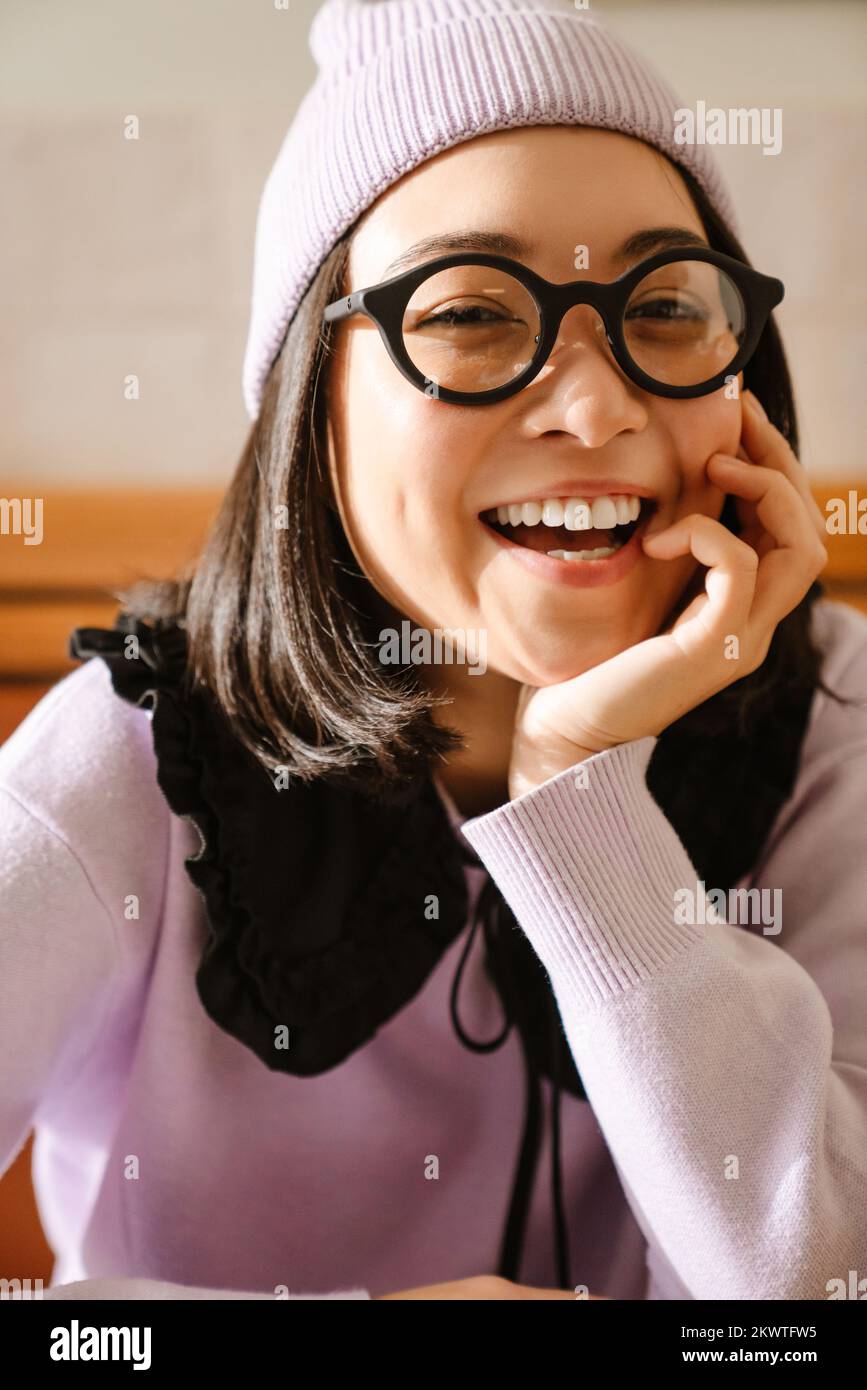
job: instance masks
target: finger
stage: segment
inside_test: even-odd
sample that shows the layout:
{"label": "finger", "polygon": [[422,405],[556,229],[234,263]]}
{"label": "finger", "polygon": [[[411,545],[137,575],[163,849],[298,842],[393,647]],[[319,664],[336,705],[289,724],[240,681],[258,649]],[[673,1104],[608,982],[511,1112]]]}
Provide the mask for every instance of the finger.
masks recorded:
{"label": "finger", "polygon": [[[802,498],[821,538],[826,534],[825,519],[812,493],[806,472],[786,439],[768,419],[756,396],[751,391],[745,391],[742,398],[746,407],[742,413],[742,434],[748,461],[754,462],[757,466],[772,467],[783,473]],[[744,457],[740,446],[737,457]]]}
{"label": "finger", "polygon": [[[757,520],[754,504],[740,497],[735,497],[737,514],[740,522],[740,538],[755,549],[760,557],[774,547],[773,538],[768,535]],[[736,457],[746,463],[754,463],[745,449],[743,439],[738,444]]]}
{"label": "finger", "polygon": [[565,1300],[576,1301],[574,1292],[555,1289],[539,1288],[531,1286],[522,1286],[522,1291],[519,1297],[524,1300]]}
{"label": "finger", "polygon": [[775,547],[760,558],[755,588],[755,597],[750,620],[759,626],[770,623],[774,625],[798,603],[826,562],[827,555],[799,493],[783,474],[772,469],[717,455],[709,462],[708,472],[730,492],[754,502],[757,516],[767,533],[774,539]]}
{"label": "finger", "polygon": [[[701,594],[692,604],[702,629],[717,636],[739,630],[748,619],[752,606],[759,559],[755,551],[720,523],[702,514],[689,514],[663,530],[643,538],[643,548],[653,559],[674,559],[690,553],[709,570],[703,582],[707,601],[701,605]],[[677,631],[682,635],[688,632],[689,625],[684,625],[682,617]]]}
{"label": "finger", "polygon": [[725,487],[726,491],[753,504],[758,520],[779,546],[793,548],[803,544],[813,532],[803,501],[794,487],[779,471],[717,453],[708,461],[707,472],[715,484]]}

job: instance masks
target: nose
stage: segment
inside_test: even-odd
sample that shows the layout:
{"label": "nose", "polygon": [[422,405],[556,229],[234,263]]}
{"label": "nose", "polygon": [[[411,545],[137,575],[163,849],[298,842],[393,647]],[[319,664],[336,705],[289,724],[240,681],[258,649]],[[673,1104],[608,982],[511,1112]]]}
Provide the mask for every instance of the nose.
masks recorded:
{"label": "nose", "polygon": [[641,390],[625,376],[615,359],[600,315],[590,305],[577,305],[568,310],[562,319],[554,346],[540,373],[524,393],[528,398],[527,426],[535,435],[554,430],[574,434],[588,447],[599,447],[618,433],[641,431],[649,419]]}

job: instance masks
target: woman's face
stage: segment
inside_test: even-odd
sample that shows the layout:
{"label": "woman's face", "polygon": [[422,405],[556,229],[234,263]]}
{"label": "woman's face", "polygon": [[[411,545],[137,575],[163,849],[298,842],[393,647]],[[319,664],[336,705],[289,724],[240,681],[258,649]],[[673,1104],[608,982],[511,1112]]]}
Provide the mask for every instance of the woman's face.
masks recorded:
{"label": "woman's face", "polygon": [[[478,407],[451,404],[421,393],[395,369],[374,325],[361,315],[338,324],[329,385],[329,462],[347,537],[367,576],[391,608],[423,629],[485,630],[488,667],[537,687],[570,678],[659,631],[696,569],[691,557],[665,563],[647,558],[637,543],[611,561],[549,559],[565,532],[507,531],[504,541],[485,520],[499,506],[537,500],[633,495],[648,498],[666,522],[696,511],[718,518],[724,497],[706,478],[705,465],[714,452],[737,453],[741,404],[721,391],[693,400],[662,399],[632,384],[615,364],[596,312],[579,304],[565,315],[551,359],[529,386],[505,401]],[[489,134],[454,147],[405,175],[369,209],[353,238],[344,293],[387,279],[390,263],[423,237],[478,231],[510,234],[527,246],[517,258],[553,283],[584,278],[608,282],[658,247],[624,260],[618,249],[637,233],[663,228],[685,229],[706,238],[684,182],[669,161],[636,139],[606,131],[550,125]],[[589,248],[589,269],[575,270],[575,249]],[[583,549],[587,537],[578,531],[571,544]]]}

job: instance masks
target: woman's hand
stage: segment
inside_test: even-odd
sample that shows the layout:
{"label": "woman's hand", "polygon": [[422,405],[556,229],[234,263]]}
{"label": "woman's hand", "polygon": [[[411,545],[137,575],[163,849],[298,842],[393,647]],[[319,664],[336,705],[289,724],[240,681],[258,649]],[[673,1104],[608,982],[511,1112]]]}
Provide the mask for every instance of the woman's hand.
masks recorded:
{"label": "woman's hand", "polygon": [[[741,399],[748,408],[742,415],[742,442],[737,456],[746,462],[761,466],[775,468],[784,475],[796,490],[813,521],[820,543],[824,544],[827,534],[826,519],[811,492],[806,472],[782,434],[768,421],[767,416],[757,397],[747,390]],[[741,526],[741,538],[754,546],[760,556],[772,542],[765,536],[753,502],[738,498],[737,510]]]}
{"label": "woman's hand", "polygon": [[524,688],[518,707],[509,778],[510,797],[518,796],[597,752],[620,743],[659,733],[681,716],[763,663],[778,623],[795,608],[827,562],[821,513],[812,501],[803,472],[783,436],[752,405],[746,393],[741,451],[749,449],[748,459],[714,454],[705,468],[711,483],[738,498],[744,533],[738,538],[719,522],[701,514],[691,514],[658,531],[650,526],[641,540],[646,555],[663,561],[691,554],[707,569],[703,587],[666,632],[633,646],[570,681],[538,689]]}
{"label": "woman's hand", "polygon": [[[461,1300],[528,1300],[551,1299],[576,1301],[575,1292],[555,1289],[536,1288],[520,1285],[500,1276],[481,1276],[416,1288],[381,1296],[386,1299]],[[589,1295],[590,1299],[602,1297]]]}

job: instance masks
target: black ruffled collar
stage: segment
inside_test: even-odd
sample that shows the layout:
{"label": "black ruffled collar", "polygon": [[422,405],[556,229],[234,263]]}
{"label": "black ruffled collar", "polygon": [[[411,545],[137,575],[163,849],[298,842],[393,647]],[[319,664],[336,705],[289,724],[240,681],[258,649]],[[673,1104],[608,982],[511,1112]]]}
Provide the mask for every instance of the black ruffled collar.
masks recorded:
{"label": "black ruffled collar", "polygon": [[[467,923],[467,894],[461,853],[447,814],[432,782],[409,804],[371,806],[359,796],[338,793],[323,783],[277,787],[263,767],[237,742],[204,694],[185,689],[186,635],[179,626],[155,629],[123,613],[114,630],[77,629],[72,640],[76,657],[101,656],[108,665],[115,692],[135,705],[152,708],[158,783],[172,811],[196,824],[202,847],[185,865],[206,904],[210,935],[196,976],[203,1007],[219,1026],[249,1046],[272,1069],[310,1076],[332,1068],[361,1046],[420,989],[445,950]],[[275,1027],[290,1028],[291,1046],[275,1048]],[[424,902],[433,893],[439,902],[438,916],[425,916]]]}

